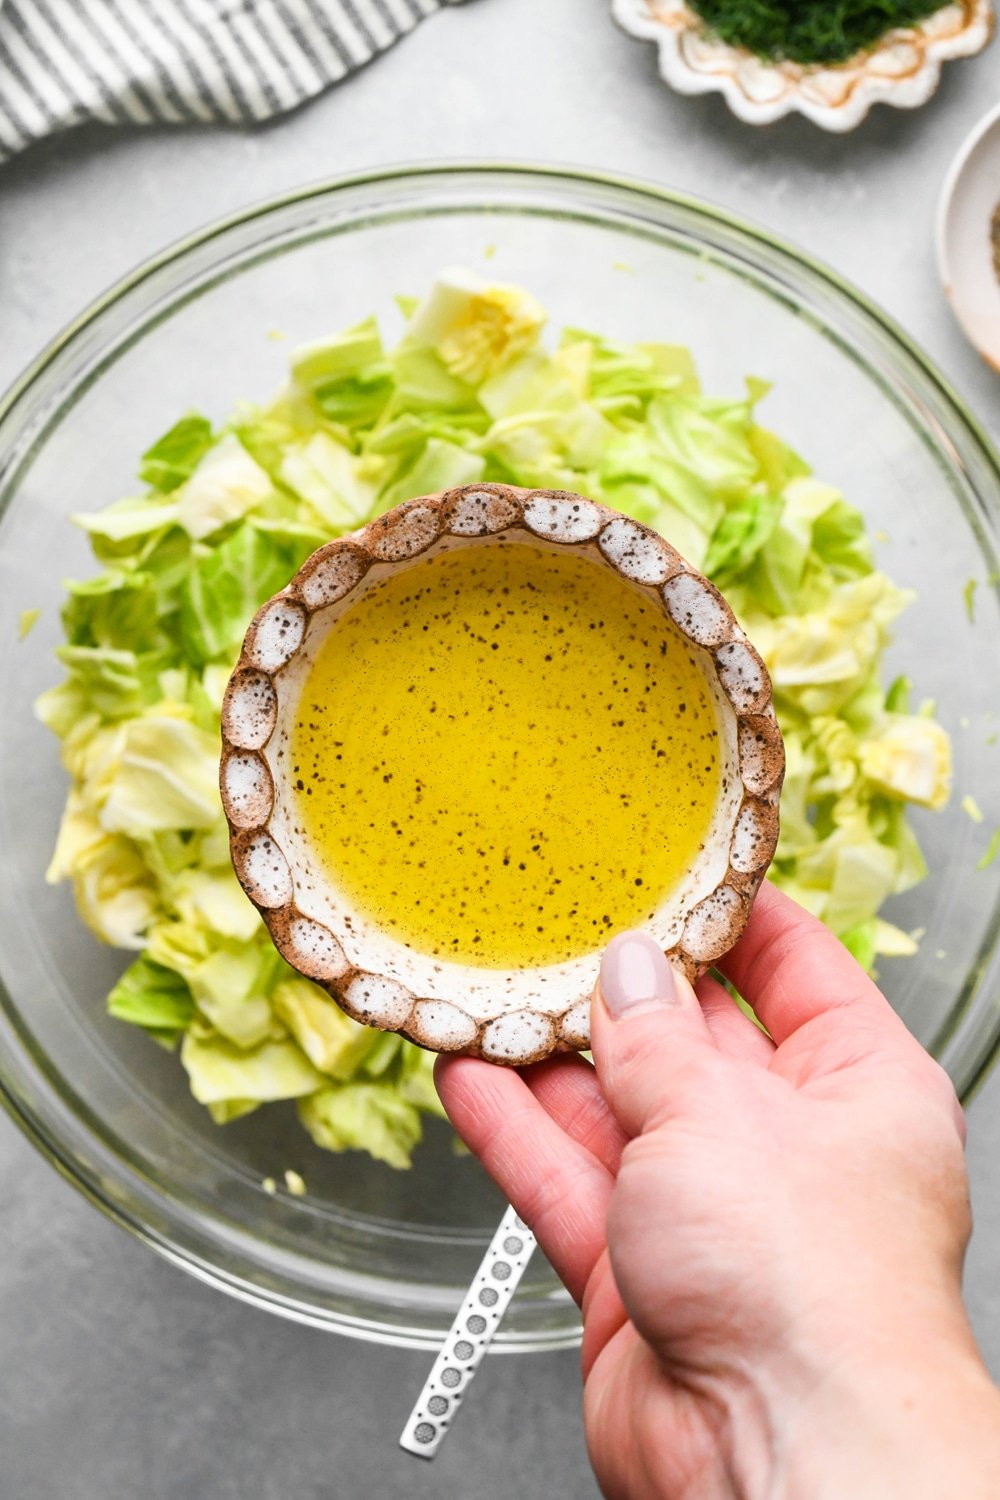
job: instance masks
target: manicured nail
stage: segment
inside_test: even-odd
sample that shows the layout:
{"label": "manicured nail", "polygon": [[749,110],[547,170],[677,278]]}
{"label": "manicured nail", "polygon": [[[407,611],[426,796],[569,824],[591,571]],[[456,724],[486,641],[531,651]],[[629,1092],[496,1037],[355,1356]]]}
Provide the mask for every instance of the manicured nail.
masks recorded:
{"label": "manicured nail", "polygon": [[612,939],[605,951],[600,970],[600,989],[606,1008],[613,1018],[618,1018],[630,1010],[660,1000],[671,1003],[677,1000],[677,991],[672,968],[657,942],[645,933],[634,931],[620,934]]}

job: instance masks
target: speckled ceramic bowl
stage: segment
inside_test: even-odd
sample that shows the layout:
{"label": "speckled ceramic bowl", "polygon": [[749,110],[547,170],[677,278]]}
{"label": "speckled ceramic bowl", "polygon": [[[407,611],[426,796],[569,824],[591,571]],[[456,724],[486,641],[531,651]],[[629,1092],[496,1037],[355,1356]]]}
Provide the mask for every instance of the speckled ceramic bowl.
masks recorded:
{"label": "speckled ceramic bowl", "polygon": [[668,85],[686,95],[720,91],[734,114],[750,124],[769,124],[790,113],[800,113],[823,129],[843,134],[859,125],[876,102],[911,109],[926,103],[936,90],[943,62],[979,53],[992,37],[994,18],[992,0],[963,0],[946,4],[913,27],[888,31],[875,46],[837,65],[804,66],[790,61],[771,62],[708,34],[703,19],[682,0],[612,0],[612,14],[625,31],[658,45],[660,74]]}
{"label": "speckled ceramic bowl", "polygon": [[[561,964],[528,969],[494,969],[442,962],[398,942],[350,904],[322,872],[295,815],[290,743],[303,683],[332,626],[368,587],[420,557],[458,548],[489,546],[501,537],[553,549],[574,549],[618,573],[657,603],[702,669],[720,728],[722,776],[709,832],[697,863],[660,904],[647,926],[675,964],[692,979],[736,943],[776,844],[784,756],[766,669],[721,595],[654,532],[617,512],[572,494],[479,484],[401,504],[354,535],[330,543],[310,557],[286,589],[263,605],[250,628],[224,703],[221,786],[236,873],[287,962],[324,987],[357,1021],[403,1034],[428,1049],[469,1054],[512,1065],[527,1064],[556,1051],[589,1046],[589,1001],[598,962],[598,951]],[[670,809],[664,807],[664,833],[670,828]]]}

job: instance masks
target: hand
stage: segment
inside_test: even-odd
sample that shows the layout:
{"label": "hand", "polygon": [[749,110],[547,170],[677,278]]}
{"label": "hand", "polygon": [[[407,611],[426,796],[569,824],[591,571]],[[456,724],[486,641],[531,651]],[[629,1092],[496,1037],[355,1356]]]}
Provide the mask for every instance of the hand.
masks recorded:
{"label": "hand", "polygon": [[580,1056],[559,1057],[518,1073],[462,1057],[438,1060],[438,1088],[453,1123],[527,1223],[583,1311],[584,1416],[591,1459],[608,1500],[727,1500],[962,1495],[964,1500],[994,1495],[1000,1466],[1000,1401],[977,1355],[960,1298],[961,1265],[970,1230],[961,1112],[948,1078],[921,1048],[839,941],[789,899],[765,885],[743,939],[722,967],[770,1033],[765,1036],[712,978],[691,989],[644,934],[623,934],[608,945],[592,1007],[593,1068]]}

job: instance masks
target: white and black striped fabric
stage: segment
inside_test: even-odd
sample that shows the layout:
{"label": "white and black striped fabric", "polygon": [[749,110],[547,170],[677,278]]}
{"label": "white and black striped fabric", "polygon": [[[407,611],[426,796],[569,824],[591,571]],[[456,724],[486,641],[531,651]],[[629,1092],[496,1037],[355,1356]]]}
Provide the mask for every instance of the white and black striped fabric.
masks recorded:
{"label": "white and black striped fabric", "polygon": [[256,123],[293,108],[386,50],[427,16],[458,0],[0,0],[0,162],[41,138],[90,119],[113,125],[208,122]]}

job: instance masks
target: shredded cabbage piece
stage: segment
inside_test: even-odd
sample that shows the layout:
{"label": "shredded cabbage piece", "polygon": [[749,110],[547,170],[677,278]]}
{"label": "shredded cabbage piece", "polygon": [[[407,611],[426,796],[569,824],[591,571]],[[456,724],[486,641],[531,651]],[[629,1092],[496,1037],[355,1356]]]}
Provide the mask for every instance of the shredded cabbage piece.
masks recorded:
{"label": "shredded cabbage piece", "polygon": [[242,406],[219,430],[197,412],[182,416],[141,459],[142,492],[77,519],[103,571],[69,587],[64,608],[63,681],[40,697],[36,712],[60,739],[70,789],[48,879],[72,881],[80,915],[101,940],[137,953],[108,998],[109,1013],[179,1050],[193,1093],[223,1124],[276,1099],[296,1099],[304,1128],[328,1150],[360,1149],[395,1167],[408,1166],[426,1114],[441,1114],[428,1055],[398,1037],[361,1028],[283,962],[233,876],[217,783],[220,700],[250,617],[316,547],[409,497],[479,480],[578,490],[651,524],[722,587],[771,672],[787,753],[781,836],[771,878],[829,925],[864,965],[915,951],[915,940],[878,916],[884,901],[920,881],[927,870],[907,817],[908,804],[940,808],[950,795],[951,743],[927,707],[912,713],[905,679],[884,688],[879,668],[895,622],[912,598],[876,568],[862,515],[757,418],[768,386],[752,378],[735,398],[704,394],[689,350],[665,343],[625,343],[569,327],[553,347],[542,340],[546,313],[526,290],[447,270],[422,300],[398,299],[407,321],[401,340],[387,348],[374,317],[292,355],[288,384],[267,407]]}

